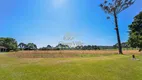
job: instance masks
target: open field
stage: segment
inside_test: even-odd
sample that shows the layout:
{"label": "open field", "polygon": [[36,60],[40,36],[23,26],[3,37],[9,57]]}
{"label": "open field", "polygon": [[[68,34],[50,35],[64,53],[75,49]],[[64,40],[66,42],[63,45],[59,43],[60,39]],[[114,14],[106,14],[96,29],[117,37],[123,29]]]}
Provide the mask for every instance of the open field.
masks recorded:
{"label": "open field", "polygon": [[[103,55],[118,54],[118,51],[116,50],[58,50],[54,51],[50,50],[52,51],[24,51],[14,52],[11,54],[7,54],[10,56],[21,58],[61,58],[76,57],[88,57],[86,56],[90,57]],[[124,52],[123,50],[124,54],[141,54],[141,53],[137,51],[139,50],[124,50]]]}
{"label": "open field", "polygon": [[[54,59],[52,56],[48,56],[48,58],[38,58],[34,57],[28,58],[24,58],[22,53],[26,54],[34,55],[39,53],[39,51],[33,52],[28,51],[26,52],[18,52],[14,54],[15,53],[1,53],[0,56],[0,80],[142,80],[142,55],[136,51],[124,51],[125,55],[119,55],[114,53],[114,54],[110,51],[59,51],[40,51],[40,54],[52,54],[54,55]],[[131,58],[131,54],[134,54],[135,52],[136,56],[139,60],[132,60]],[[15,56],[12,55],[19,54],[23,57],[22,58],[17,58],[17,55]],[[72,54],[72,56],[68,55],[70,56],[65,55],[66,54]],[[64,55],[63,56],[58,55],[60,54]],[[103,54],[106,53],[107,55]],[[24,56],[27,57],[27,56],[28,55]]]}

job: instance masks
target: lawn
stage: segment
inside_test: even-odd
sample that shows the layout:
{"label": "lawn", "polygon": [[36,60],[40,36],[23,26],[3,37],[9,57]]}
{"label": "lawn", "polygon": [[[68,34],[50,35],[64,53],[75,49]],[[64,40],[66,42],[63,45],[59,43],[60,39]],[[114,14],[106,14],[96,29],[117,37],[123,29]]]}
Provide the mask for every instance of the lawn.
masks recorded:
{"label": "lawn", "polygon": [[142,80],[142,56],[141,54],[137,54],[136,57],[140,60],[132,60],[131,58],[131,54],[123,55],[114,54],[106,55],[92,56],[88,56],[88,54],[78,57],[60,58],[21,58],[11,57],[6,54],[0,54],[0,80]]}

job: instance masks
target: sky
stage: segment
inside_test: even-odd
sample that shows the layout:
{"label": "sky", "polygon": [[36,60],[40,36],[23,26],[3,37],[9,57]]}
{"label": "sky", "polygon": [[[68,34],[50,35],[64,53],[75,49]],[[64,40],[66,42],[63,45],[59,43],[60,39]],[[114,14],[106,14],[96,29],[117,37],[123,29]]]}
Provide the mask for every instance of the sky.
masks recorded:
{"label": "sky", "polygon": [[[83,43],[85,45],[112,45],[116,43],[117,43],[116,31],[114,29],[115,25],[114,27],[113,19],[109,20],[106,19],[107,15],[102,10],[99,6],[99,4],[104,0],[0,0],[0,37],[11,37],[16,39],[18,43],[22,42],[27,43],[35,43],[39,47],[50,45],[54,46],[58,44],[59,42],[64,41],[64,36],[69,35],[73,36],[75,38],[67,42],[79,41]],[[142,9],[142,0],[136,0],[136,2],[130,7],[122,12],[118,15],[118,19],[120,31],[121,41],[124,42],[128,40],[128,26],[132,23],[134,16],[138,14]]]}

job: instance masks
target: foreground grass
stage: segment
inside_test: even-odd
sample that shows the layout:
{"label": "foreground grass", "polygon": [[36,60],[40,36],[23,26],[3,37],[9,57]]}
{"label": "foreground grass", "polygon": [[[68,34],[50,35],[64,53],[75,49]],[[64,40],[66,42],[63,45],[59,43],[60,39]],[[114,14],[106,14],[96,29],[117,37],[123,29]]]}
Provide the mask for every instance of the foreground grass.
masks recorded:
{"label": "foreground grass", "polygon": [[138,54],[137,57],[141,60],[133,60],[131,59],[131,55],[108,55],[90,56],[83,54],[83,57],[65,58],[13,58],[8,56],[4,54],[0,54],[0,80],[142,80],[142,60],[142,55]]}

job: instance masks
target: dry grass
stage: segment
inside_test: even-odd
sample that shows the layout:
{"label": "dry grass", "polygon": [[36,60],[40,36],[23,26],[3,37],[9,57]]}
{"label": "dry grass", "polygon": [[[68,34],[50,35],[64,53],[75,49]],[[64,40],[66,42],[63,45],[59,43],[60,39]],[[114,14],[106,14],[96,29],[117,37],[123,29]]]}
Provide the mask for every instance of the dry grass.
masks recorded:
{"label": "dry grass", "polygon": [[[89,56],[103,55],[114,54],[118,54],[118,51],[116,50],[62,50],[58,51],[25,51],[13,52],[10,54],[7,55],[20,58],[62,58],[75,57],[80,57],[87,56],[91,57]],[[124,50],[123,53],[126,54],[139,54],[141,53],[137,51],[139,50]]]}

